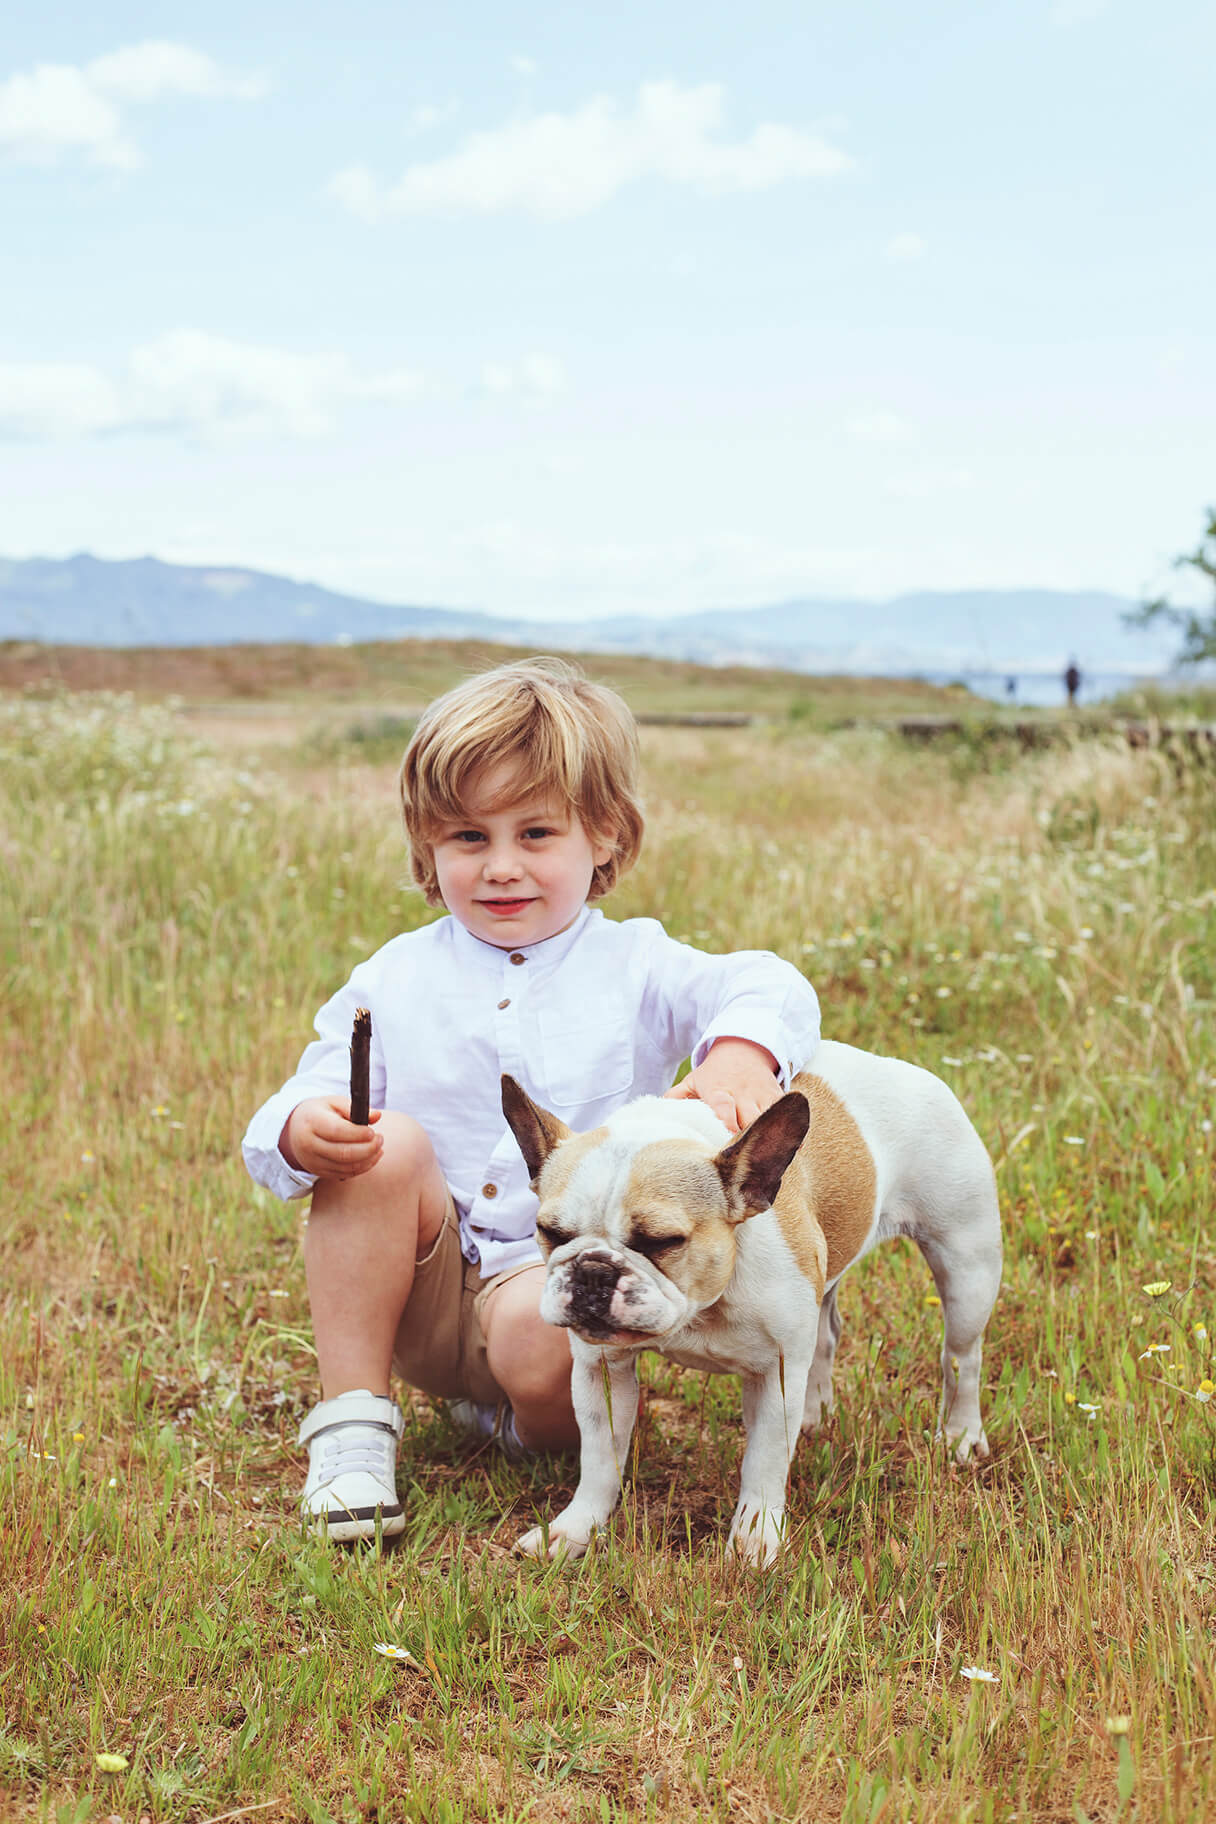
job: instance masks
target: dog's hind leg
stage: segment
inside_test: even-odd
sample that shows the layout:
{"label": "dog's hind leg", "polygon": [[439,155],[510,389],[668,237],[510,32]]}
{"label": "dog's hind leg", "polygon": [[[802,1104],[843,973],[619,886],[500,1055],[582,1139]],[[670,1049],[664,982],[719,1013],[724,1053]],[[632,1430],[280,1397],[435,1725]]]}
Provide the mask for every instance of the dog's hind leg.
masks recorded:
{"label": "dog's hind leg", "polygon": [[942,1360],[943,1390],[939,1430],[961,1463],[974,1453],[985,1458],[989,1449],[980,1414],[979,1391],[983,1334],[999,1290],[1002,1256],[998,1203],[991,1169],[985,1154],[982,1173],[978,1172],[965,1206],[947,1230],[934,1223],[930,1234],[919,1228],[914,1237],[931,1270],[942,1306],[944,1325]]}
{"label": "dog's hind leg", "polygon": [[816,1348],[809,1375],[801,1425],[802,1432],[814,1432],[835,1408],[832,1383],[834,1359],[841,1330],[841,1322],[837,1307],[837,1287],[833,1286],[826,1294],[820,1307]]}

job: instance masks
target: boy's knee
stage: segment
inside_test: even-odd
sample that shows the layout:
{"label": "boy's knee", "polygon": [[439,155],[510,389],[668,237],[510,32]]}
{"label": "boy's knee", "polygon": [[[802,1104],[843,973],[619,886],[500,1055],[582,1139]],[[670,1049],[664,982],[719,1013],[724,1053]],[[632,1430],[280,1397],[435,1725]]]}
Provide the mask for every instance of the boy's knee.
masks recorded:
{"label": "boy's knee", "polygon": [[487,1359],[491,1372],[515,1405],[525,1407],[543,1405],[554,1400],[569,1402],[572,1359],[567,1331],[544,1323],[537,1310],[544,1272],[523,1276],[503,1287],[487,1313]]}
{"label": "boy's knee", "polygon": [[374,1170],[382,1175],[390,1175],[405,1180],[415,1180],[425,1177],[438,1167],[431,1141],[424,1128],[410,1116],[393,1110],[385,1110],[376,1128],[383,1140],[383,1152]]}

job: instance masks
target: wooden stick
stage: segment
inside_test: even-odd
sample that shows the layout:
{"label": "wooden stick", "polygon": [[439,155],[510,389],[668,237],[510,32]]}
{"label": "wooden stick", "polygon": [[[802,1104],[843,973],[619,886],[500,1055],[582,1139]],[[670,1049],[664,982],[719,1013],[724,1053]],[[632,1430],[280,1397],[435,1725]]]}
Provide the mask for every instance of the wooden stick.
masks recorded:
{"label": "wooden stick", "polygon": [[360,1007],[355,1013],[350,1050],[351,1060],[350,1085],[350,1119],[355,1125],[368,1126],[370,1107],[370,1047],[372,1028],[370,1010]]}

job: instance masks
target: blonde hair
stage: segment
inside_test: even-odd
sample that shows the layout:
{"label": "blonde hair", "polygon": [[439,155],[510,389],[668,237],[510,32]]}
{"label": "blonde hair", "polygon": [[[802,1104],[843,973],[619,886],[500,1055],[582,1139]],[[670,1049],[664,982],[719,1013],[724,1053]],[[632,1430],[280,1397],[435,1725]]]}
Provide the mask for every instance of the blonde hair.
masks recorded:
{"label": "blonde hair", "polygon": [[407,748],[398,779],[413,878],[431,905],[442,904],[434,863],[433,840],[438,827],[467,815],[463,801],[477,775],[505,764],[514,768],[503,804],[535,794],[555,795],[595,841],[611,847],[609,858],[594,870],[588,898],[606,895],[638,857],[644,825],[637,793],[638,744],[634,717],[616,691],[588,681],[576,666],[552,656],[508,663],[467,679],[428,705]]}

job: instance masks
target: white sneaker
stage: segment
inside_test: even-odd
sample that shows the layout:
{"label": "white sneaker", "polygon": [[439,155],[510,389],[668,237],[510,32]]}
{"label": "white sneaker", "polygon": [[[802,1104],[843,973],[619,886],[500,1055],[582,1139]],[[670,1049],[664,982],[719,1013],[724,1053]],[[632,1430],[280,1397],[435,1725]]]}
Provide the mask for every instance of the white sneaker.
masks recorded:
{"label": "white sneaker", "polygon": [[365,1390],[353,1390],[316,1406],[301,1425],[298,1442],[309,1445],[309,1471],[301,1499],[301,1511],[315,1533],[340,1542],[375,1538],[378,1515],[382,1537],[392,1537],[404,1531],[404,1511],[395,1491],[396,1445],[404,1430],[404,1419],[396,1402]]}

